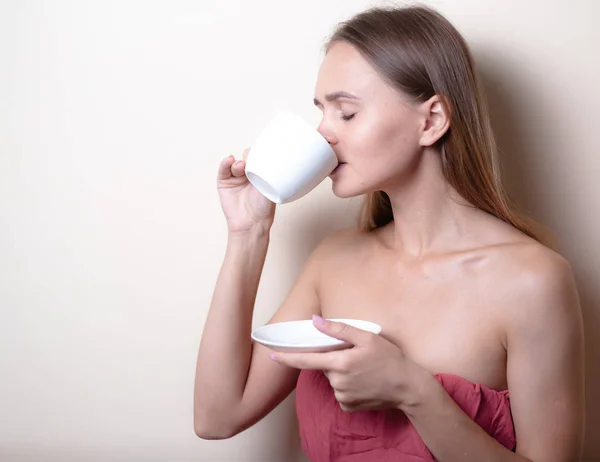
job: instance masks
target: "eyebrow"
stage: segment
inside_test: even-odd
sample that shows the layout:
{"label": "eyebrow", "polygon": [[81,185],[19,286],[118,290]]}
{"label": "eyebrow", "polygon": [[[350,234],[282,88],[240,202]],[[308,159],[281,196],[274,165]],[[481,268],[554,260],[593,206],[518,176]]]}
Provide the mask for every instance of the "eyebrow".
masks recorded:
{"label": "eyebrow", "polygon": [[[344,91],[338,91],[326,95],[325,98],[326,101],[331,102],[335,101],[341,98],[353,99],[357,100],[360,99],[356,96]],[[323,104],[316,98],[314,98],[313,101],[316,107]]]}

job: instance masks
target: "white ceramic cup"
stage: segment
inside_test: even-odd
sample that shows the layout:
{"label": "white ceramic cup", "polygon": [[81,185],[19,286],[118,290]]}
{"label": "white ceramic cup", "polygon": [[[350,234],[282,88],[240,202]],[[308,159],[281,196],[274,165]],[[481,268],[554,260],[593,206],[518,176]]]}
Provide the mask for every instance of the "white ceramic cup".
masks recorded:
{"label": "white ceramic cup", "polygon": [[253,186],[266,197],[273,202],[280,204],[291,202],[305,195],[321,183],[338,165],[338,160],[332,148],[322,135],[301,118],[289,112],[283,111],[275,115],[259,135],[256,141],[249,151],[246,161],[246,175]]}

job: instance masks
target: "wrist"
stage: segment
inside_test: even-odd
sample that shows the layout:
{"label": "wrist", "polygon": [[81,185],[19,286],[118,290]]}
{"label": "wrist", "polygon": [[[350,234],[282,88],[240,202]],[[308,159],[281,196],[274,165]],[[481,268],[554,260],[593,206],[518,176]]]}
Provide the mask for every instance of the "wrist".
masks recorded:
{"label": "wrist", "polygon": [[228,230],[228,241],[247,241],[268,240],[270,237],[270,232],[271,226],[268,224],[257,224],[249,228],[242,230]]}
{"label": "wrist", "polygon": [[231,260],[235,262],[235,266],[239,267],[245,274],[250,274],[260,276],[267,254],[270,242],[269,233],[261,230],[256,230],[252,231],[248,230],[247,232],[241,232],[229,233],[227,243],[225,254],[225,258],[228,262]]}
{"label": "wrist", "polygon": [[415,371],[410,374],[411,380],[401,397],[397,407],[409,417],[411,417],[420,412],[426,407],[437,401],[437,397],[444,391],[440,384],[433,375],[424,369],[417,366]]}
{"label": "wrist", "polygon": [[228,247],[232,247],[234,248],[239,247],[248,249],[257,247],[265,247],[269,245],[270,239],[270,228],[258,227],[242,231],[228,232],[228,240],[227,238]]}

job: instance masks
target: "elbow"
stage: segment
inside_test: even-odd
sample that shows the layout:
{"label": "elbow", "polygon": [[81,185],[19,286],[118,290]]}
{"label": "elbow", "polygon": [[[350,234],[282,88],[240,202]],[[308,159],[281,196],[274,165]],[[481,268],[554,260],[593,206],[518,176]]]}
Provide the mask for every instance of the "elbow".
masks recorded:
{"label": "elbow", "polygon": [[204,440],[221,440],[228,439],[235,436],[235,432],[219,430],[217,429],[197,426],[195,425],[194,429],[196,435],[200,438]]}
{"label": "elbow", "polygon": [[204,440],[220,440],[229,439],[240,432],[232,425],[217,419],[208,419],[195,417],[194,422],[194,429],[196,436]]}

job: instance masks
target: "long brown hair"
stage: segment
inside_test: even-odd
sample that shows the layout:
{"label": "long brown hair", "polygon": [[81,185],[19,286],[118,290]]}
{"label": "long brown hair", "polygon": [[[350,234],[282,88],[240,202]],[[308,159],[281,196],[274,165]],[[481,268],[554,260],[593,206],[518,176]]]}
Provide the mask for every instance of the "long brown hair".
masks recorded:
{"label": "long brown hair", "polygon": [[[465,40],[452,24],[436,11],[424,6],[380,7],[367,10],[338,25],[326,46],[326,51],[337,42],[343,41],[353,45],[381,75],[397,89],[419,101],[426,101],[435,95],[440,95],[450,115],[450,128],[438,143],[442,159],[444,177],[457,192],[474,206],[508,223],[534,239],[538,239],[529,220],[519,215],[511,204],[501,183],[497,151],[482,85],[476,71],[472,55]],[[374,230],[394,220],[390,198],[382,190],[366,195],[359,223],[363,229]]]}

